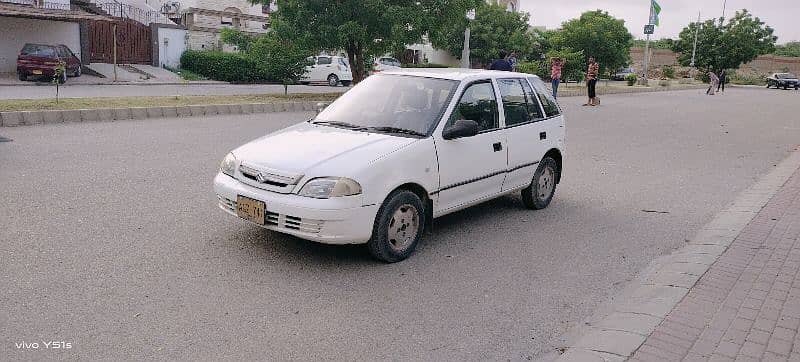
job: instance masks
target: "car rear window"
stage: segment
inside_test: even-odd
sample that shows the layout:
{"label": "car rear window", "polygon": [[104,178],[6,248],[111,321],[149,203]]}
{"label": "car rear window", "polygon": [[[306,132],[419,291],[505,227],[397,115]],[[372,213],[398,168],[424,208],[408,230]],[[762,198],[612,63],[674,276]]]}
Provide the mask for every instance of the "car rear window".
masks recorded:
{"label": "car rear window", "polygon": [[24,55],[43,57],[56,57],[57,55],[55,47],[42,45],[28,44],[23,47],[21,54]]}

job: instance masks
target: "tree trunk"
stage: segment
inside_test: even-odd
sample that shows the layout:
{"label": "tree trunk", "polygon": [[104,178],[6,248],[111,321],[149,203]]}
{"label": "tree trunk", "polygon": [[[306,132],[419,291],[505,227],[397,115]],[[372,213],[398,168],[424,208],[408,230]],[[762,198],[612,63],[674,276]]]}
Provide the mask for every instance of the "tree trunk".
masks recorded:
{"label": "tree trunk", "polygon": [[353,77],[353,85],[358,83],[365,78],[365,65],[364,60],[363,51],[357,42],[352,41],[348,42],[347,51],[348,57],[351,67],[351,73]]}

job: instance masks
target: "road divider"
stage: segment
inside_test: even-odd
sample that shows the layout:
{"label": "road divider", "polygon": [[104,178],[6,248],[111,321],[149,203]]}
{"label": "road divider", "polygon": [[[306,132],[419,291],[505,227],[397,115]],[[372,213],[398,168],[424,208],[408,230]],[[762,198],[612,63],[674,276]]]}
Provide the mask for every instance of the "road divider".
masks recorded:
{"label": "road divider", "polygon": [[171,118],[208,116],[234,114],[245,114],[283,112],[311,112],[317,110],[318,101],[303,101],[295,102],[253,103],[170,106],[148,107],[110,108],[67,110],[21,111],[0,112],[0,127],[26,126],[47,124],[133,120],[139,120],[155,118]]}

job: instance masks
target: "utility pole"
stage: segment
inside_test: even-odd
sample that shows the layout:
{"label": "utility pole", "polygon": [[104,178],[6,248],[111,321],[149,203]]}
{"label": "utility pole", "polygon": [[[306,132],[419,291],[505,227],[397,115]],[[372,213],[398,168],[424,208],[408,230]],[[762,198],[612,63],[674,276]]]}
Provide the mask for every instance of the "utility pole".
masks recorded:
{"label": "utility pole", "polygon": [[114,82],[117,82],[117,25],[116,21],[113,25],[113,64]]}
{"label": "utility pole", "polygon": [[690,66],[693,68],[695,67],[696,52],[698,37],[699,29],[701,25],[700,22],[700,12],[698,12],[698,16],[697,20],[696,27],[694,42],[692,56],[692,58]]}
{"label": "utility pole", "polygon": [[721,24],[723,20],[722,19],[724,19],[725,15],[726,5],[727,0],[723,0],[723,7],[721,21]]}
{"label": "utility pole", "polygon": [[[464,37],[464,41],[461,59],[461,67],[467,69],[471,67],[470,58],[470,36],[471,34],[469,24],[468,24],[465,30]],[[469,22],[475,19],[475,11],[474,9],[468,10],[466,16]]]}
{"label": "utility pole", "polygon": [[646,40],[646,44],[644,54],[644,58],[643,62],[644,66],[644,74],[642,84],[647,87],[648,84],[648,77],[649,59],[650,39],[652,32],[652,28],[654,28],[653,21],[653,12],[654,14],[653,4],[652,0],[650,0],[650,9],[648,21],[647,25],[645,26]]}

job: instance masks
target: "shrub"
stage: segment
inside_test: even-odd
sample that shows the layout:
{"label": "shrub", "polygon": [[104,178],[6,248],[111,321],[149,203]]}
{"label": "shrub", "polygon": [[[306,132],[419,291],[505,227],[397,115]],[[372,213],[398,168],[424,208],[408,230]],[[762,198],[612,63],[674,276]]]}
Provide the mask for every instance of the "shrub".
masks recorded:
{"label": "shrub", "polygon": [[669,87],[670,85],[670,81],[668,80],[663,80],[659,81],[659,86],[664,87]]}
{"label": "shrub", "polygon": [[533,74],[538,76],[543,79],[549,79],[550,75],[549,70],[544,62],[540,61],[533,61],[531,62],[521,62],[517,64],[517,71],[522,73]]}
{"label": "shrub", "polygon": [[638,80],[638,79],[637,75],[632,73],[632,74],[627,75],[625,78],[626,81],[628,86],[632,86],[635,85]]}
{"label": "shrub", "polygon": [[662,67],[662,72],[664,76],[665,77],[669,79],[674,79],[675,77],[675,71],[673,67],[668,65]]}
{"label": "shrub", "polygon": [[762,85],[766,84],[766,75],[757,73],[748,73],[736,71],[731,71],[728,75],[727,79],[729,83],[733,84],[742,85]]}
{"label": "shrub", "polygon": [[219,51],[202,51],[186,50],[181,57],[181,68],[188,70],[210,79],[235,83],[247,83],[262,82],[269,79],[264,72],[260,70],[257,62],[241,54],[230,53],[226,53]]}
{"label": "shrub", "polygon": [[407,64],[401,64],[402,68],[449,68],[452,66],[442,64],[432,63],[421,63],[417,64],[409,63]]}

